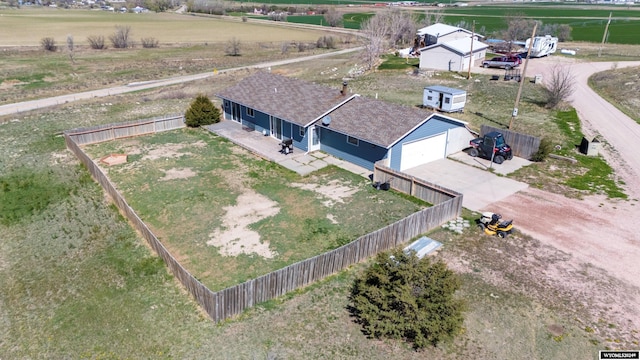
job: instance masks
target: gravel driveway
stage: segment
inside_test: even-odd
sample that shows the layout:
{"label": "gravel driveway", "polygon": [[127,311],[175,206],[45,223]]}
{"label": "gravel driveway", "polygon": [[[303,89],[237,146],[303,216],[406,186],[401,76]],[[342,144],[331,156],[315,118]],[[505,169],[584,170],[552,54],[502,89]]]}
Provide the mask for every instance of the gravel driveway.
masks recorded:
{"label": "gravel driveway", "polygon": [[[570,67],[576,78],[576,86],[570,101],[580,117],[585,135],[589,138],[599,134],[607,144],[601,152],[616,173],[625,183],[625,190],[631,200],[609,200],[602,196],[590,196],[582,200],[570,199],[565,196],[528,188],[488,207],[486,211],[500,211],[506,217],[514,219],[514,223],[518,229],[544,243],[570,254],[565,266],[576,269],[593,266],[603,270],[610,276],[621,281],[615,284],[608,282],[609,291],[616,291],[630,297],[620,297],[620,303],[599,304],[604,308],[610,309],[610,315],[619,324],[635,330],[640,329],[640,269],[638,262],[640,258],[640,236],[634,225],[640,223],[640,158],[637,152],[637,145],[640,140],[640,126],[634,121],[597,95],[587,84],[590,74],[618,67],[640,66],[640,61],[630,62],[579,63],[570,58],[554,56],[531,61],[526,72],[528,79],[536,74],[543,74],[543,80],[548,78],[553,65],[558,63]],[[572,279],[566,278],[567,287],[580,291],[580,284],[572,284]]]}

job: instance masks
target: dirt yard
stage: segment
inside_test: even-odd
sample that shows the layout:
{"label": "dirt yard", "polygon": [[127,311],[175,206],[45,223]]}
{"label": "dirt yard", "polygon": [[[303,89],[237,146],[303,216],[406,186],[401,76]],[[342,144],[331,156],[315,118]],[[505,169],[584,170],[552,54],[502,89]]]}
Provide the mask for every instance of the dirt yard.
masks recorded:
{"label": "dirt yard", "polygon": [[[640,248],[640,236],[634,225],[640,223],[640,182],[637,156],[630,147],[637,142],[638,126],[629,119],[623,119],[609,103],[605,105],[591,100],[587,80],[590,74],[615,65],[604,63],[595,67],[590,64],[579,64],[565,58],[561,60],[571,66],[576,75],[576,87],[571,102],[580,115],[584,133],[588,136],[602,134],[615,148],[607,144],[601,152],[625,185],[624,190],[629,196],[629,200],[609,200],[602,196],[589,196],[579,200],[531,188],[517,193],[502,201],[493,204],[485,210],[499,212],[509,218],[513,218],[518,229],[537,240],[566,254],[563,260],[564,271],[540,266],[537,270],[546,281],[557,281],[569,291],[584,298],[588,297],[594,318],[608,317],[609,321],[621,327],[621,331],[632,335],[630,341],[637,346],[640,327]],[[527,74],[547,73],[557,56],[544,59],[534,59]],[[572,276],[582,271],[578,269],[591,269],[601,273],[592,277]],[[618,128],[628,129],[625,134],[608,139]],[[592,116],[602,110],[610,116]],[[607,297],[595,292],[607,292]]]}

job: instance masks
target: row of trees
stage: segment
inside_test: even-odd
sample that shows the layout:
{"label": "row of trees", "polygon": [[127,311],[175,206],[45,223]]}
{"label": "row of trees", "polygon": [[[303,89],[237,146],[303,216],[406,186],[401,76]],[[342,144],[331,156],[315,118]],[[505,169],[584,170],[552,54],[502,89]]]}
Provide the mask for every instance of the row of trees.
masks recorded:
{"label": "row of trees", "polygon": [[[109,40],[114,48],[121,49],[134,47],[134,42],[131,36],[131,28],[128,26],[124,26],[118,25],[115,32],[108,37]],[[91,35],[87,37],[87,41],[92,49],[100,50],[108,48],[107,47],[104,36],[98,35]],[[41,45],[44,50],[49,51],[57,51],[58,47],[54,38],[50,37],[45,37],[41,39]],[[151,36],[147,38],[141,38],[140,42],[143,48],[155,48],[159,46],[159,41]],[[72,54],[75,47],[72,35],[67,35],[67,48]]]}

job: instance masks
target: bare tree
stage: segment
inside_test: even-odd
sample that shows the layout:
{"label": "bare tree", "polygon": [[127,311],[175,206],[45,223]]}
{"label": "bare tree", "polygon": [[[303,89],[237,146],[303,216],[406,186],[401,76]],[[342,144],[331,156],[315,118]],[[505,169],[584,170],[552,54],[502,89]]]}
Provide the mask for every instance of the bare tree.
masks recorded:
{"label": "bare tree", "polygon": [[289,44],[286,42],[282,42],[281,45],[281,54],[285,54],[288,53],[289,48]]}
{"label": "bare tree", "polygon": [[127,48],[132,46],[130,38],[130,34],[131,30],[130,26],[117,25],[115,33],[110,36],[109,38],[114,48]]}
{"label": "bare tree", "polygon": [[75,64],[74,55],[74,40],[72,35],[67,35],[67,39],[66,40],[67,44],[67,48],[69,55],[70,61],[71,59],[72,64]]}
{"label": "bare tree", "polygon": [[503,32],[501,36],[508,42],[509,46],[509,53],[512,49],[512,42],[520,40],[524,40],[530,37],[536,20],[526,19],[524,14],[520,13],[512,13],[505,16],[505,20],[507,24],[507,29]]}
{"label": "bare tree", "polygon": [[41,45],[44,50],[54,52],[57,50],[57,46],[56,46],[54,38],[50,37],[45,37],[41,39]]}
{"label": "bare tree", "polygon": [[331,27],[341,27],[343,23],[343,15],[342,13],[337,11],[332,6],[324,15],[324,19],[327,25]]}
{"label": "bare tree", "polygon": [[99,50],[104,49],[106,48],[105,44],[105,40],[103,36],[102,36],[91,35],[87,37],[87,41],[88,41],[91,48]]}
{"label": "bare tree", "polygon": [[546,90],[547,95],[546,98],[546,106],[549,108],[555,108],[564,101],[566,100],[572,95],[575,84],[575,77],[569,66],[564,66],[557,64],[551,68],[551,72],[549,74],[549,79],[544,81],[547,83]]}
{"label": "bare tree", "polygon": [[141,43],[143,48],[157,48],[159,44],[159,41],[156,39],[152,37],[147,37],[149,38],[141,38]]}
{"label": "bare tree", "polygon": [[558,37],[558,40],[562,42],[571,40],[571,33],[572,29],[569,25],[565,24],[546,24],[541,26],[540,35],[552,35]]}
{"label": "bare tree", "polygon": [[399,44],[408,44],[412,43],[416,35],[417,29],[417,22],[410,12],[404,12],[394,8],[388,15],[389,33],[389,41],[391,46],[395,46]]}
{"label": "bare tree", "polygon": [[336,47],[335,44],[335,39],[331,36],[321,36],[316,42],[316,47],[319,48],[333,49]]}
{"label": "bare tree", "polygon": [[364,41],[363,50],[361,54],[361,59],[364,63],[366,70],[370,70],[376,66],[379,60],[380,55],[385,51],[385,38],[388,31],[388,25],[385,18],[378,14],[362,22],[361,29],[365,36],[363,38]]}
{"label": "bare tree", "polygon": [[423,18],[419,24],[417,25],[420,27],[425,27],[438,23],[442,22],[443,17],[443,13],[439,10],[435,11],[432,11],[426,10]]}
{"label": "bare tree", "polygon": [[230,56],[240,56],[241,54],[241,44],[239,40],[237,38],[233,37],[233,38],[229,40],[225,49],[225,53]]}

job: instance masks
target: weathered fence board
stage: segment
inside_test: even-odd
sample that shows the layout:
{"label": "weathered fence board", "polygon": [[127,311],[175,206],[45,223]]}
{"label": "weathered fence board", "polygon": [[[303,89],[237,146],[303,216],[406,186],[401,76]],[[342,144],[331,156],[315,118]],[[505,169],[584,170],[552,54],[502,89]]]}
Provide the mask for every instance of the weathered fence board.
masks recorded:
{"label": "weathered fence board", "polygon": [[493,131],[497,131],[503,134],[506,143],[510,145],[512,149],[513,155],[527,159],[531,159],[532,155],[538,151],[541,139],[530,135],[515,132],[510,130],[492,127],[488,125],[482,125],[480,134],[483,136],[487,133]]}

